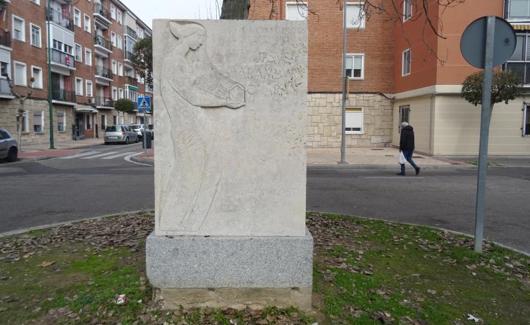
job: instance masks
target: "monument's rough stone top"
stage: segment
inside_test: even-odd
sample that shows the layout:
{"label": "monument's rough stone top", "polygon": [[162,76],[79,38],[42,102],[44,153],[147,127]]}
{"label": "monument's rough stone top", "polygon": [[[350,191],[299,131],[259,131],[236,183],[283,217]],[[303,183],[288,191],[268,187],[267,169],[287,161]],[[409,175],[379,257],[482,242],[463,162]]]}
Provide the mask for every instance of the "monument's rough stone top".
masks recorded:
{"label": "monument's rough stone top", "polygon": [[305,23],[284,21],[193,21],[154,20],[154,62],[157,146],[155,164],[156,235],[241,236],[305,236],[306,161],[304,145],[307,87],[307,31]]}

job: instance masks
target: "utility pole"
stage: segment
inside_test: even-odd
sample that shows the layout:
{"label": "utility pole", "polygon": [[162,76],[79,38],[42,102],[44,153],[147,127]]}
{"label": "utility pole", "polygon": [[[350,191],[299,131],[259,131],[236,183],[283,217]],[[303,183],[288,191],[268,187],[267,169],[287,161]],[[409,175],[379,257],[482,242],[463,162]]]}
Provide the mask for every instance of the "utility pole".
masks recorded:
{"label": "utility pole", "polygon": [[51,11],[50,0],[47,0],[47,11],[46,16],[48,47],[47,63],[48,75],[48,95],[49,117],[49,149],[55,149],[54,142],[54,137],[53,114],[52,91],[52,79],[51,64],[52,44],[51,37],[50,18],[53,14]]}
{"label": "utility pole", "polygon": [[345,121],[346,115],[345,109],[347,97],[347,84],[346,65],[347,43],[347,1],[345,0],[343,2],[343,49],[342,68],[341,72],[342,86],[342,99],[341,112],[342,116],[341,123],[341,158],[339,164],[347,164],[346,158],[345,129],[346,125]]}

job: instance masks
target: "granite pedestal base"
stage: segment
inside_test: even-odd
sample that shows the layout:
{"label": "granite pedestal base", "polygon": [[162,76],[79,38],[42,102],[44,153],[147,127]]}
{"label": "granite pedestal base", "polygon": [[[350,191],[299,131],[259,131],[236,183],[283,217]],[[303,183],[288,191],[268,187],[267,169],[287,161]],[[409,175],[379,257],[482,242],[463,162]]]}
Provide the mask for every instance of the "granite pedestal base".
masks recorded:
{"label": "granite pedestal base", "polygon": [[157,290],[159,297],[163,299],[165,308],[175,308],[181,305],[188,307],[194,306],[227,307],[265,306],[270,305],[283,307],[294,306],[306,310],[311,309],[313,238],[307,230],[304,237],[237,237],[157,236],[153,233],[147,238],[146,251],[147,276],[150,282]]}

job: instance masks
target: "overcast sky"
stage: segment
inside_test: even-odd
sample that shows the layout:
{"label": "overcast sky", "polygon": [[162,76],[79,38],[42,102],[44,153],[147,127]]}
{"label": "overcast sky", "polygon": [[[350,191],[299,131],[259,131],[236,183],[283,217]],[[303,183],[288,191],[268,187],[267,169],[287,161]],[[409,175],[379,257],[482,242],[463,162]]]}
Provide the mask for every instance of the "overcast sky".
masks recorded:
{"label": "overcast sky", "polygon": [[140,0],[121,0],[126,5],[140,18],[148,25],[152,27],[152,20],[156,18],[189,19],[213,19],[218,18],[218,14],[216,12],[216,3],[222,4],[222,0]]}

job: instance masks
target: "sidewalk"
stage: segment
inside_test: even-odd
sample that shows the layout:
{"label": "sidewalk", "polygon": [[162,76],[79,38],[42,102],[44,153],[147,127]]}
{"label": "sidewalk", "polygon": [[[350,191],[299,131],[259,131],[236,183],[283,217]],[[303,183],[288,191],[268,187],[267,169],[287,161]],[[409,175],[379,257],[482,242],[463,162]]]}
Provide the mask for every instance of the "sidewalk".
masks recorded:
{"label": "sidewalk", "polygon": [[27,145],[22,142],[21,150],[18,155],[19,159],[40,159],[60,157],[71,155],[76,153],[82,148],[96,145],[103,144],[103,139],[85,139],[87,140],[69,141],[61,141],[55,142],[55,149],[49,149],[49,143]]}
{"label": "sidewalk", "polygon": [[[398,165],[398,157],[399,151],[394,148],[347,148],[346,160],[350,166],[390,166],[394,167]],[[340,160],[340,148],[321,148],[317,149],[311,148],[307,148],[307,164],[311,166],[322,166],[337,165]],[[419,166],[448,166],[461,165],[466,166],[467,164],[463,162],[444,158],[435,158],[430,156],[419,154],[414,154],[414,159]],[[152,163],[154,159],[154,149],[150,149],[140,155],[133,158],[139,162]]]}

